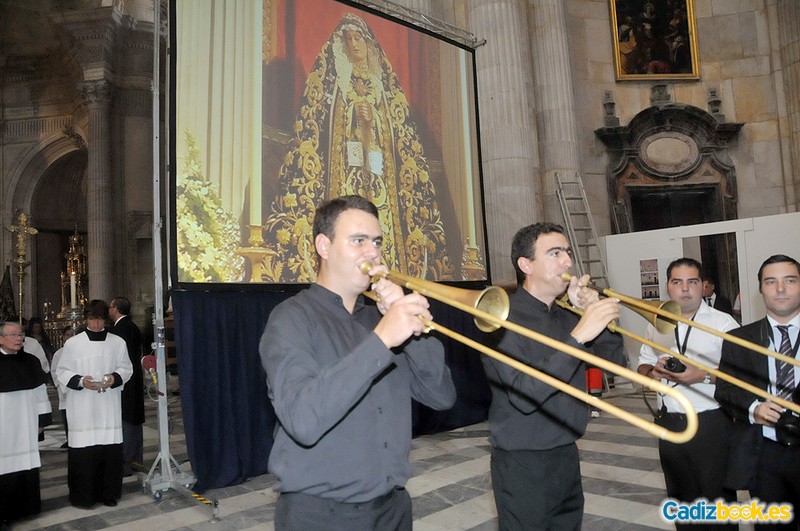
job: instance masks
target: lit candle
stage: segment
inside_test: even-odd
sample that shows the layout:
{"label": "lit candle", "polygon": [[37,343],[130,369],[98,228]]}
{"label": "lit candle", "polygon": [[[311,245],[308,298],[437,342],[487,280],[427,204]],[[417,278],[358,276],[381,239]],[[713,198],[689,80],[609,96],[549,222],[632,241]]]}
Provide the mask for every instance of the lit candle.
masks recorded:
{"label": "lit candle", "polygon": [[249,197],[250,201],[249,218],[250,225],[256,227],[261,225],[262,205],[261,207],[262,195],[261,171],[253,172],[251,174],[249,185]]}
{"label": "lit candle", "polygon": [[70,308],[76,308],[77,304],[76,303],[76,272],[70,272]]}

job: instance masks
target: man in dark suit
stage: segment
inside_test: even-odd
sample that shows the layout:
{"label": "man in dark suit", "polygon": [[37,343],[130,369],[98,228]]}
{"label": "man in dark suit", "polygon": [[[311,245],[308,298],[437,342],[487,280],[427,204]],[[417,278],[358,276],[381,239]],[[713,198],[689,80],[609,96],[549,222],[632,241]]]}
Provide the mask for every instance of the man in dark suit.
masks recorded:
{"label": "man in dark suit", "polygon": [[131,379],[125,383],[122,393],[123,455],[124,471],[125,476],[132,474],[133,470],[132,463],[141,465],[143,461],[143,424],[145,419],[144,410],[143,375],[141,367],[142,347],[141,333],[138,327],[129,316],[131,305],[130,301],[124,297],[114,297],[109,306],[109,316],[113,323],[110,332],[124,339],[130,360],[134,370]]}
{"label": "man in dark suit", "polygon": [[715,293],[715,284],[710,277],[705,277],[703,280],[703,297],[706,303],[713,308],[733,316],[733,308],[729,299],[722,295]]}
{"label": "man in dark suit", "polygon": [[[740,489],[749,489],[751,496],[767,503],[792,503],[796,512],[800,507],[800,444],[787,445],[786,430],[776,425],[784,412],[783,408],[771,401],[766,401],[741,388],[720,380],[717,384],[715,396],[727,413],[734,419],[736,430],[733,442],[733,455],[728,472],[729,487]],[[734,335],[792,357],[796,356],[800,339],[800,264],[794,259],[784,255],[773,255],[763,263],[758,273],[759,289],[764,301],[767,314],[765,318],[730,332]],[[800,372],[796,367],[725,340],[719,370],[735,376],[774,395],[791,399],[797,386]],[[798,529],[798,514],[789,528]],[[786,524],[776,524],[776,528],[787,529]]]}

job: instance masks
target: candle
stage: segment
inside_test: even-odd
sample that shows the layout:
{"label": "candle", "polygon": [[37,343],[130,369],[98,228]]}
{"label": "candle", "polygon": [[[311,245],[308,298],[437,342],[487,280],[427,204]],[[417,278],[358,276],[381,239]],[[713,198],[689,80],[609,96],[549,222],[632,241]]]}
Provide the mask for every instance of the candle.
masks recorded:
{"label": "candle", "polygon": [[250,209],[249,218],[251,226],[261,226],[261,193],[262,195],[261,179],[261,175],[251,176],[250,183]]}
{"label": "candle", "polygon": [[76,272],[70,272],[70,308],[76,308],[77,304],[76,303]]}

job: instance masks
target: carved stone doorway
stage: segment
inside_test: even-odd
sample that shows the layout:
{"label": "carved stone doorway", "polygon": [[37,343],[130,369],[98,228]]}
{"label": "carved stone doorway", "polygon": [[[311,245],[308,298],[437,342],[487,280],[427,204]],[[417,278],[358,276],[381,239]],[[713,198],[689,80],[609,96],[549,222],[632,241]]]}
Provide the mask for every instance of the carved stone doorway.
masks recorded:
{"label": "carved stone doorway", "polygon": [[718,211],[719,195],[717,187],[694,187],[679,189],[674,189],[670,187],[640,189],[632,188],[628,189],[633,231],[640,231],[695,224],[705,223],[719,220],[719,216],[714,213]]}
{"label": "carved stone doorway", "polygon": [[[714,99],[711,113],[690,105],[671,102],[664,85],[654,86],[650,107],[637,114],[627,126],[621,126],[613,113],[613,101],[610,94],[606,95],[607,126],[594,131],[607,148],[609,159],[607,178],[612,226],[616,233],[659,229],[737,219],[737,192],[735,167],[728,153],[728,145],[744,124],[724,122],[724,116],[718,112],[719,99]],[[729,235],[718,235],[701,239],[700,246],[704,266],[721,292],[733,300],[738,292],[738,274],[735,239]]]}

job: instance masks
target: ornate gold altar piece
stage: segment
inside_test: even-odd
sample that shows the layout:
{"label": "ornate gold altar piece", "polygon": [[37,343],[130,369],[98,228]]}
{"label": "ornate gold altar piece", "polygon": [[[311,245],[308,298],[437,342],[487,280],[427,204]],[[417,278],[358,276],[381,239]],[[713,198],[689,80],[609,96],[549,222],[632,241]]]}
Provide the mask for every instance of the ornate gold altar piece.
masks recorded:
{"label": "ornate gold altar piece", "polygon": [[59,348],[63,343],[63,330],[68,327],[76,330],[83,322],[83,310],[87,300],[88,283],[87,260],[83,236],[79,234],[76,227],[74,234],[69,237],[69,250],[64,256],[66,260],[65,270],[60,273],[61,309],[55,316],[50,302],[46,301],[43,308],[44,328],[51,342],[55,348]]}

